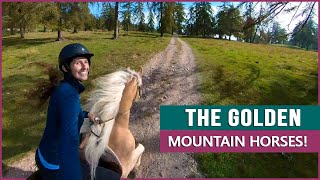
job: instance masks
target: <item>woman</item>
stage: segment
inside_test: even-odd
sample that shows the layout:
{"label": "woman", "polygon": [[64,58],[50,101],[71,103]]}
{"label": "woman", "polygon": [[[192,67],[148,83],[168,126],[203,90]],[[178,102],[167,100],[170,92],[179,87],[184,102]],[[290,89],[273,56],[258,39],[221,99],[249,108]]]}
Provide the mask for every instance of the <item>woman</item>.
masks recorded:
{"label": "woman", "polygon": [[[53,90],[50,94],[50,99],[48,109],[46,127],[38,148],[36,151],[36,155],[35,159],[41,175],[42,179],[51,180],[49,179],[70,180],[80,180],[82,179],[80,162],[78,149],[79,145],[79,131],[85,117],[88,117],[88,113],[83,111],[82,111],[80,103],[80,94],[86,89],[80,82],[88,79],[89,69],[92,55],[85,46],[76,43],[74,44],[69,44],[62,49],[59,56],[59,69],[64,73],[64,78]],[[94,115],[90,114],[90,120],[94,119]]]}

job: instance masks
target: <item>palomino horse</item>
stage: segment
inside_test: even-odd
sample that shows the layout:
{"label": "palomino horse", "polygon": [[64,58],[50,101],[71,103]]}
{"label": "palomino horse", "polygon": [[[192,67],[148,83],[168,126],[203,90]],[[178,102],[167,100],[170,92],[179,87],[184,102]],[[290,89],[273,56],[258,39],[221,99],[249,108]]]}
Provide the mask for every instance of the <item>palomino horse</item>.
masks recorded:
{"label": "palomino horse", "polygon": [[[84,151],[85,157],[91,169],[91,178],[94,179],[95,174],[95,170],[99,163],[99,160],[104,153],[110,153],[117,158],[115,162],[119,162],[122,169],[121,177],[126,178],[132,170],[140,165],[141,157],[145,147],[141,144],[135,145],[135,139],[129,129],[129,119],[130,111],[133,101],[137,101],[140,97],[140,87],[142,84],[141,72],[136,72],[128,68],[103,76],[97,79],[96,88],[87,102],[84,107],[84,109],[89,111],[96,115],[100,119],[92,124],[87,118],[81,128],[81,132],[87,132],[89,137],[81,143],[81,146],[85,146]],[[123,94],[125,86],[132,78],[136,79],[137,86],[132,86],[129,93]],[[125,97],[129,99],[122,99]]]}

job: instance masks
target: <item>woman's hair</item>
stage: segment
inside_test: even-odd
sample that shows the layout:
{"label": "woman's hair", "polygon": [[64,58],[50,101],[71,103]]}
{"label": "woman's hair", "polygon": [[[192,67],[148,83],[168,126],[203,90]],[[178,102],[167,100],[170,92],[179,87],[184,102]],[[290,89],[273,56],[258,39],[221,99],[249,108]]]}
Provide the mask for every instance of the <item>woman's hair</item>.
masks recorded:
{"label": "woman's hair", "polygon": [[31,91],[28,95],[30,99],[35,99],[38,106],[42,106],[47,100],[51,95],[53,91],[59,82],[60,78],[61,79],[59,75],[61,74],[59,70],[52,65],[51,64],[37,62],[39,63],[34,63],[34,65],[36,65],[42,68],[43,68],[43,72],[48,75],[48,80],[40,80]]}

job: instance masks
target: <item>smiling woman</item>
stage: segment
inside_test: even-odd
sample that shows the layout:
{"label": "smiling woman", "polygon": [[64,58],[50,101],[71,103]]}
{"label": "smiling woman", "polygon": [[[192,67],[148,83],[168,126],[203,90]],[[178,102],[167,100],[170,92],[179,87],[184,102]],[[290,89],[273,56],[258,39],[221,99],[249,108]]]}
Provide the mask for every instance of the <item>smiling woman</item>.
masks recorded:
{"label": "smiling woman", "polygon": [[77,79],[83,81],[88,79],[89,67],[89,62],[87,58],[83,57],[76,57],[70,64],[71,74]]}
{"label": "smiling woman", "polygon": [[[88,112],[82,111],[80,103],[80,94],[86,89],[80,82],[88,79],[88,75],[91,57],[93,56],[86,47],[81,44],[75,43],[66,46],[62,49],[59,55],[59,67],[64,75],[64,79],[57,85],[49,89],[47,95],[43,98],[50,98],[47,116],[46,128],[45,129],[39,145],[36,151],[35,160],[40,172],[41,179],[82,179],[81,169],[78,150],[79,144],[79,131],[85,117],[88,117]],[[93,120],[95,118],[93,114],[89,114],[89,119]]]}

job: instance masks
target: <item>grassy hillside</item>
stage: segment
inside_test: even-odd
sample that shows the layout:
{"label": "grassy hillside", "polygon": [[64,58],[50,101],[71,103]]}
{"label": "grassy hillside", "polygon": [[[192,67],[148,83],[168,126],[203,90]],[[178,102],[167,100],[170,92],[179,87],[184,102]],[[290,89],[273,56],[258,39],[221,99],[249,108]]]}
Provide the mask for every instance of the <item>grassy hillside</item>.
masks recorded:
{"label": "grassy hillside", "polygon": [[18,36],[3,37],[2,80],[3,107],[2,124],[2,140],[3,163],[9,163],[20,158],[27,152],[35,148],[38,144],[44,128],[46,119],[46,104],[39,109],[28,100],[27,96],[38,81],[47,78],[42,69],[34,64],[37,62],[42,62],[57,65],[59,52],[67,44],[76,42],[83,43],[91,51],[96,55],[92,59],[92,64],[90,71],[89,81],[85,82],[87,89],[82,96],[82,102],[86,99],[88,91],[92,88],[92,80],[97,77],[114,71],[121,67],[125,67],[129,66],[134,69],[138,69],[139,66],[145,63],[156,53],[165,49],[169,42],[170,37],[166,37],[160,38],[158,34],[153,34],[129,32],[129,35],[120,34],[119,40],[112,40],[112,32],[82,32],[75,34],[64,32],[64,37],[68,40],[63,42],[56,42],[56,33],[30,33],[26,34],[26,39],[21,40]]}
{"label": "grassy hillside", "polygon": [[[210,39],[184,38],[191,46],[197,58],[197,65],[201,78],[201,92],[203,99],[203,104],[212,105],[269,105],[273,104],[294,105],[316,105],[318,101],[318,57],[317,52],[307,51],[278,46],[253,44]],[[318,177],[318,161],[317,154],[300,154],[302,153],[289,154],[289,158],[279,153],[204,153],[197,156],[200,163],[200,168],[207,177]]]}
{"label": "grassy hillside", "polygon": [[318,104],[318,57],[317,52],[299,50],[276,46],[235,42],[223,40],[186,38],[185,39],[193,48],[198,60],[198,69],[201,75],[202,84],[201,88],[204,100],[204,104],[217,104],[221,105],[244,104],[255,104],[259,105],[278,104],[295,104],[297,105]]}

